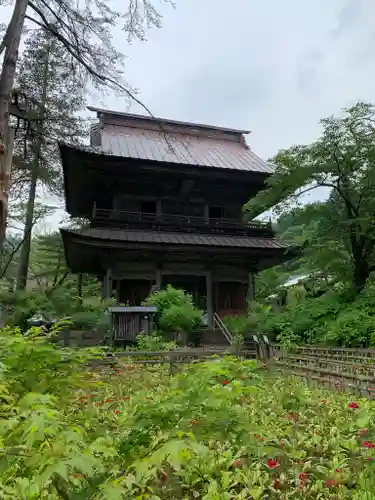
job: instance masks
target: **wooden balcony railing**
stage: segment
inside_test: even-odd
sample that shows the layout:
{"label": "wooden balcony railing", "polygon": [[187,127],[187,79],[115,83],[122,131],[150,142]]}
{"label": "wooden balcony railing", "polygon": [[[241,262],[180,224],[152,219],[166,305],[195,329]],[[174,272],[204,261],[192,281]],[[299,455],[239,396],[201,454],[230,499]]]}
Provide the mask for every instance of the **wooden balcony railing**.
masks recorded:
{"label": "wooden balcony railing", "polygon": [[101,209],[94,206],[91,223],[92,227],[118,227],[130,229],[139,229],[163,231],[184,232],[193,232],[211,234],[217,233],[230,235],[273,236],[271,222],[252,222],[246,223],[234,219],[220,218],[221,219],[211,218],[208,220],[203,217],[164,214],[159,215],[141,212],[128,212],[116,210]]}

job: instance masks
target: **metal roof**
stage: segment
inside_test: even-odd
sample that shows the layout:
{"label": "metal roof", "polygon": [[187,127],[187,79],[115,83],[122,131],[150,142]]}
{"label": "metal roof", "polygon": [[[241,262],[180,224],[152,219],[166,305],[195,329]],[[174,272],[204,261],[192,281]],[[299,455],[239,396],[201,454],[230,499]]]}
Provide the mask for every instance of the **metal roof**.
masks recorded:
{"label": "metal roof", "polygon": [[238,142],[210,137],[176,133],[165,133],[161,130],[150,130],[134,127],[105,124],[101,131],[101,150],[106,153],[124,158],[154,161],[203,167],[213,167],[270,174],[274,173],[274,166],[260,158],[243,142]]}
{"label": "metal roof", "polygon": [[108,311],[112,313],[124,312],[143,313],[153,313],[157,312],[157,307],[155,306],[114,306],[108,308]]}
{"label": "metal roof", "polygon": [[145,122],[154,123],[160,123],[166,125],[174,125],[179,126],[197,128],[195,129],[209,130],[225,132],[237,134],[249,134],[250,130],[235,129],[227,127],[217,126],[210,125],[206,124],[187,122],[156,117],[149,115],[148,116],[144,115],[125,112],[114,111],[90,106],[86,108],[91,111],[96,112],[98,117],[104,115],[128,119],[133,120],[141,120]]}
{"label": "metal roof", "polygon": [[259,238],[240,236],[228,236],[185,233],[172,233],[153,231],[146,231],[134,230],[130,231],[121,229],[93,228],[89,228],[82,231],[61,230],[64,233],[84,237],[122,242],[139,243],[149,243],[175,245],[186,245],[237,248],[268,249],[278,249],[283,250],[290,248],[290,244],[281,241],[273,237],[263,238]]}

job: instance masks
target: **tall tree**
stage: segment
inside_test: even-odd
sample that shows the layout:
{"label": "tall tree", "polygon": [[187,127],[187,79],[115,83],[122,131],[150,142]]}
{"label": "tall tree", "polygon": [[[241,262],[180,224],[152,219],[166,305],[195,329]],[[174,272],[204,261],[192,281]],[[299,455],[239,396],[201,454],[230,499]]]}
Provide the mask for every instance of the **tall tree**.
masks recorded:
{"label": "tall tree", "polygon": [[57,143],[60,139],[69,142],[80,142],[88,132],[84,120],[76,114],[84,107],[85,83],[71,67],[67,67],[64,58],[64,47],[48,32],[39,28],[27,39],[25,50],[19,66],[19,74],[17,80],[18,87],[35,101],[39,103],[38,108],[39,119],[26,163],[23,167],[28,174],[23,178],[27,185],[27,198],[24,228],[24,235],[20,258],[20,262],[17,283],[18,290],[26,287],[31,240],[31,233],[34,216],[34,208],[38,185],[47,188],[49,192],[60,194],[62,185],[60,163]]}
{"label": "tall tree", "polygon": [[[7,167],[10,147],[7,149],[6,138],[10,135],[8,126],[11,94],[14,84],[18,52],[25,20],[47,31],[64,46],[66,67],[73,61],[78,62],[83,78],[90,78],[93,84],[99,87],[109,86],[136,100],[140,104],[151,114],[148,109],[135,96],[122,81],[122,66],[123,56],[113,48],[111,37],[113,28],[121,22],[129,38],[135,37],[143,39],[145,35],[145,27],[152,25],[160,27],[161,18],[149,0],[130,0],[117,11],[112,10],[110,0],[87,0],[83,2],[72,0],[15,0],[12,17],[0,45],[0,55],[3,54],[3,63],[0,75],[0,180],[8,177]],[[7,195],[8,191],[6,181],[0,188],[0,245],[2,241],[6,215]]]}
{"label": "tall tree", "polygon": [[275,173],[268,179],[268,187],[247,203],[245,208],[249,216],[253,216],[278,203],[280,210],[290,209],[292,203],[298,203],[302,194],[323,187],[331,189],[328,201],[319,208],[319,219],[317,223],[316,234],[323,250],[329,238],[332,251],[342,265],[346,258],[346,268],[351,270],[351,279],[356,291],[360,291],[364,286],[368,277],[375,267],[375,109],[373,105],[361,102],[344,110],[344,114],[338,117],[331,116],[321,121],[323,129],[322,135],[311,145],[296,146],[280,151],[273,160],[276,166]]}

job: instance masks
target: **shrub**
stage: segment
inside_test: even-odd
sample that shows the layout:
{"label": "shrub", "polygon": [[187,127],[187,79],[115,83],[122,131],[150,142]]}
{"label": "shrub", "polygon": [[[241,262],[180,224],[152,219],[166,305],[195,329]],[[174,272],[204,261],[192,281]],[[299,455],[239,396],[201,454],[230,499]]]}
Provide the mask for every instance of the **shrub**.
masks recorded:
{"label": "shrub", "polygon": [[172,305],[167,310],[166,308],[160,318],[159,325],[162,331],[167,332],[180,332],[178,331],[189,333],[200,326],[202,322],[202,315],[201,311],[186,305]]}
{"label": "shrub", "polygon": [[79,330],[104,330],[108,328],[108,316],[106,316],[105,311],[112,301],[103,302],[99,300],[95,301],[78,301],[76,296],[71,293],[71,291],[62,288],[51,294],[47,294],[41,291],[17,291],[13,293],[5,293],[1,295],[0,299],[5,315],[7,325],[19,327],[23,331],[28,330],[28,320],[38,312],[48,319],[58,320],[62,318],[70,318],[71,328]]}
{"label": "shrub", "polygon": [[46,343],[41,337],[26,339],[15,332],[2,331],[0,335],[1,454],[3,458],[0,479],[0,498],[5,500],[112,499],[161,498],[167,500],[189,498],[215,499],[220,498],[268,499],[293,498],[302,500],[351,498],[357,500],[374,497],[375,491],[374,468],[375,430],[373,418],[375,402],[363,399],[352,401],[348,395],[314,388],[292,378],[276,377],[258,370],[255,362],[229,357],[186,366],[176,376],[170,376],[166,366],[154,366],[152,370],[128,363],[116,368],[103,368],[99,373],[84,368],[87,360],[71,349],[59,349]]}
{"label": "shrub", "polygon": [[355,307],[342,312],[337,318],[336,321],[330,321],[327,325],[327,331],[324,338],[326,342],[330,344],[351,347],[369,347],[375,339],[375,320],[374,315],[367,310],[361,310]]}
{"label": "shrub", "polygon": [[100,331],[104,332],[108,330],[110,326],[110,317],[103,307],[84,311],[80,311],[73,314],[70,318],[71,325],[71,329],[76,330],[91,331]]}
{"label": "shrub", "polygon": [[242,320],[243,328],[268,334],[272,339],[280,342],[285,346],[291,346],[304,343],[325,344],[352,347],[364,347],[375,346],[375,280],[372,278],[364,289],[359,295],[355,295],[351,289],[340,286],[317,297],[307,296],[294,302],[287,304],[284,308],[280,309],[256,305],[250,310],[247,318]]}
{"label": "shrub", "polygon": [[153,352],[162,351],[169,351],[175,349],[177,346],[175,342],[173,341],[166,342],[163,337],[159,335],[154,331],[151,335],[144,333],[142,333],[137,336],[136,343],[137,348],[141,351],[155,351]]}
{"label": "shrub", "polygon": [[162,315],[164,311],[168,309],[173,305],[181,306],[194,307],[193,302],[191,295],[187,294],[184,290],[175,288],[169,285],[164,289],[156,292],[150,296],[144,301],[144,305],[157,307],[158,314]]}
{"label": "shrub", "polygon": [[203,316],[202,312],[194,307],[193,301],[191,296],[182,290],[173,288],[169,284],[166,289],[159,291],[148,297],[144,303],[146,305],[152,305],[157,307],[157,311],[156,320],[159,328],[162,333],[170,333],[183,332],[188,333],[199,327],[203,321]]}

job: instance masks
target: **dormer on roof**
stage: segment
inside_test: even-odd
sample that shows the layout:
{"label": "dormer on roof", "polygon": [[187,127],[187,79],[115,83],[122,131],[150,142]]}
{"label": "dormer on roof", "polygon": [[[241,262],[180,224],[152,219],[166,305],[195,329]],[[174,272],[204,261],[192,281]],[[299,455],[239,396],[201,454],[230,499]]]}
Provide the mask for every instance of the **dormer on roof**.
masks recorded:
{"label": "dormer on roof", "polygon": [[88,110],[96,112],[99,122],[93,125],[91,131],[91,145],[109,154],[124,158],[203,167],[213,167],[230,170],[244,171],[262,173],[268,175],[273,172],[273,166],[259,158],[250,148],[246,142],[245,136],[251,132],[245,130],[170,120],[128,113],[109,111],[89,106]]}

